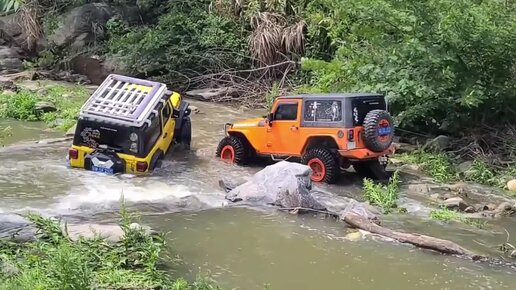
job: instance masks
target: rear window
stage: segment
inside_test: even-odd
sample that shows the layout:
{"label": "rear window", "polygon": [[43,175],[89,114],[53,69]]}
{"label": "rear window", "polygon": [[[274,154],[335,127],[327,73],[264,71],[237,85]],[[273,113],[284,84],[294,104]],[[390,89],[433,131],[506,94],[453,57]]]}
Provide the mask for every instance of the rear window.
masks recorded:
{"label": "rear window", "polygon": [[386,108],[385,100],[382,98],[359,98],[361,99],[356,99],[352,101],[352,105],[353,125],[358,126],[363,125],[364,119],[368,112],[372,110],[380,109],[381,110],[385,110]]}
{"label": "rear window", "polygon": [[342,102],[337,100],[310,100],[305,102],[304,121],[313,122],[338,122],[342,121]]}
{"label": "rear window", "polygon": [[96,122],[83,121],[78,121],[77,132],[74,139],[74,144],[83,146],[87,146],[92,148],[96,148],[100,145],[106,145],[122,153],[133,154],[138,153],[138,144],[130,140],[131,129],[124,127],[119,127]]}

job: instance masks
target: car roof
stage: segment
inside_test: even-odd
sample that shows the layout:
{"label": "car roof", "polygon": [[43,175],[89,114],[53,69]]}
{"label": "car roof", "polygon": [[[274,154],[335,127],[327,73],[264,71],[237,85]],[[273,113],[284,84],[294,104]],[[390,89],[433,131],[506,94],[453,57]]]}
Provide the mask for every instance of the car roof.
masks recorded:
{"label": "car roof", "polygon": [[286,99],[307,98],[329,98],[331,99],[346,98],[371,97],[384,97],[384,95],[383,94],[375,93],[320,93],[318,94],[306,94],[288,95],[277,97],[280,99]]}

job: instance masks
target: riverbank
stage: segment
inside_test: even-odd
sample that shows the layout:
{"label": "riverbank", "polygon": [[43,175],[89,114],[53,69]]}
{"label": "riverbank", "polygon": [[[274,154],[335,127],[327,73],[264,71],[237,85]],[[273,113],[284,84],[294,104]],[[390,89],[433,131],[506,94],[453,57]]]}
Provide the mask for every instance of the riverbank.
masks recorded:
{"label": "riverbank", "polygon": [[169,289],[186,290],[219,289],[210,279],[201,278],[190,284],[183,278],[171,279],[161,265],[166,259],[162,254],[165,247],[165,242],[163,234],[154,234],[135,223],[134,217],[122,207],[119,225],[121,230],[115,240],[107,240],[102,231],[95,235],[83,236],[76,232],[73,237],[69,234],[67,226],[52,218],[45,218],[36,214],[30,214],[27,219],[35,228],[35,236],[30,240],[24,242],[0,239],[0,289],[75,289],[79,290],[94,289]]}

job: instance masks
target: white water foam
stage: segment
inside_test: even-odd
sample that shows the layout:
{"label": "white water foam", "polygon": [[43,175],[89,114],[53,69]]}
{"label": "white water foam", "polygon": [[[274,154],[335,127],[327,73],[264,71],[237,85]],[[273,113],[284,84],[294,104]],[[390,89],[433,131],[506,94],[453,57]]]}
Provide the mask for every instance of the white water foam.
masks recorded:
{"label": "white water foam", "polygon": [[219,191],[215,191],[207,194],[193,188],[180,184],[171,184],[152,178],[128,178],[128,176],[120,177],[92,175],[89,174],[80,179],[82,184],[76,185],[73,192],[64,197],[60,197],[57,203],[53,206],[54,210],[62,213],[69,212],[95,212],[112,211],[118,208],[122,197],[127,205],[133,205],[137,207],[152,208],[158,211],[176,211],[180,209],[184,210],[217,207],[224,206],[224,195]]}

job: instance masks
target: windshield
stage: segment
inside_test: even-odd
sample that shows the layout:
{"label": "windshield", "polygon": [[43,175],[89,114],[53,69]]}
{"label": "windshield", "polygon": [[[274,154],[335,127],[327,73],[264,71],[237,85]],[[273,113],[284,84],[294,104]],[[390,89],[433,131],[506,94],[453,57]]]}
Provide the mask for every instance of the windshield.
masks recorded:
{"label": "windshield", "polygon": [[363,125],[364,119],[368,112],[372,110],[380,109],[381,110],[385,110],[386,108],[385,100],[381,97],[375,97],[373,98],[364,98],[356,99],[352,101],[353,113],[353,125],[358,126]]}
{"label": "windshield", "polygon": [[96,148],[100,145],[105,145],[112,149],[116,150],[118,152],[123,153],[134,154],[138,152],[138,147],[137,138],[133,143],[130,139],[131,128],[121,127],[95,122],[80,120],[77,126],[77,132],[74,138],[74,145],[87,146],[91,148]]}

